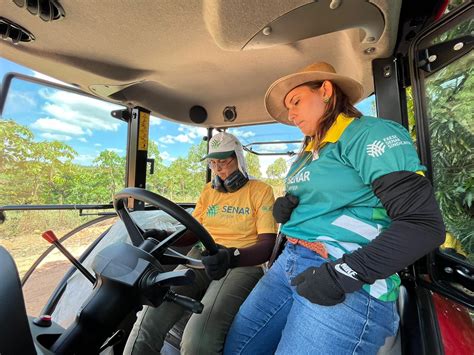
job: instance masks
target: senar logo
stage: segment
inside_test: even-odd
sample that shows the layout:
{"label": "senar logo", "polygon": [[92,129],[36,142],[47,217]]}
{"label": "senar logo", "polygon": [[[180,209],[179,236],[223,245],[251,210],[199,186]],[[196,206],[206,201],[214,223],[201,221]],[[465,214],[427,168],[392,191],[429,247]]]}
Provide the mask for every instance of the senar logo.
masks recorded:
{"label": "senar logo", "polygon": [[287,178],[287,182],[288,184],[292,184],[297,183],[310,181],[311,172],[309,171],[302,171],[300,172],[294,176]]}
{"label": "senar logo", "polygon": [[380,140],[376,140],[372,143],[367,145],[366,151],[369,156],[374,157],[379,157],[384,153],[386,149],[390,149],[398,147],[404,145],[408,145],[412,144],[412,142],[405,140],[400,139],[397,135],[391,135],[386,137],[385,137]]}
{"label": "senar logo", "polygon": [[221,142],[216,139],[215,139],[211,141],[211,147],[214,149],[218,148],[220,146]]}
{"label": "senar logo", "polygon": [[218,205],[211,205],[209,206],[208,206],[206,214],[208,215],[206,216],[212,217],[216,216],[218,213],[218,209],[219,211]]}
{"label": "senar logo", "polygon": [[243,207],[233,206],[225,205],[224,207],[223,205],[222,211],[223,213],[236,214],[250,215],[250,208],[246,207],[245,208]]}
{"label": "senar logo", "polygon": [[367,145],[367,154],[372,157],[378,157],[382,155],[385,151],[385,147],[386,147],[384,143],[380,141],[376,140],[372,143]]}

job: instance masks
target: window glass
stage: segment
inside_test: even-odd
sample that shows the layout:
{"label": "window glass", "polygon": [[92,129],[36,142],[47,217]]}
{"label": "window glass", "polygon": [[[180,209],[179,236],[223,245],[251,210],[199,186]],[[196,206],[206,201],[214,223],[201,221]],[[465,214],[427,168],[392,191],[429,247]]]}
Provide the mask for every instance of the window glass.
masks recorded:
{"label": "window glass", "polygon": [[150,175],[150,168],[147,172],[147,189],[159,194],[175,202],[196,202],[199,195],[206,182],[206,162],[200,159],[205,155],[207,145],[203,139],[207,134],[207,130],[204,128],[181,124],[179,124],[151,116],[150,121],[150,135],[148,153],[148,158],[154,159],[154,173]]}
{"label": "window glass", "polygon": [[302,135],[298,128],[291,126],[278,123],[271,123],[269,124],[241,127],[229,129],[229,132],[237,136],[247,151],[244,154],[248,167],[250,175],[263,181],[272,186],[276,198],[284,194],[284,178],[289,167],[301,146]]}
{"label": "window glass", "polygon": [[[86,204],[109,204],[114,194],[124,187],[125,161],[127,126],[125,122],[113,118],[110,112],[124,107],[51,87],[18,79],[13,79],[7,97],[3,113],[0,119],[0,205],[39,205]],[[77,210],[42,210],[30,211],[5,211],[6,220],[0,224],[0,244],[8,249],[14,258],[21,277],[50,245],[40,237],[43,231],[51,229],[60,237],[93,218],[98,216],[83,215]],[[73,251],[81,250],[88,245],[87,241]],[[90,237],[98,238],[99,234]],[[93,210],[87,213],[94,214]]]}
{"label": "window glass", "polygon": [[[38,265],[31,273],[23,285],[23,291],[27,314],[33,316],[38,316],[50,297],[52,292],[72,266],[71,262],[61,253],[57,249],[53,249]],[[111,217],[113,218],[99,221],[79,231],[62,242],[63,246],[77,259],[83,254],[90,245],[118,219],[118,217]],[[26,269],[32,266],[27,262],[29,258],[35,260],[50,246],[38,236],[36,236],[37,246],[34,251],[29,250],[31,254],[27,257],[17,258],[17,265],[20,277],[24,277]],[[79,219],[76,211],[47,211],[52,218],[57,217],[70,220]],[[84,299],[80,297],[77,301],[71,300],[70,304],[82,305]],[[30,218],[34,218],[38,211],[23,212],[28,214]],[[76,278],[84,279],[84,282],[88,282],[81,273],[77,273]],[[62,230],[56,230],[57,233],[62,233]],[[13,245],[11,250],[17,250]],[[60,324],[65,327],[70,324]]]}
{"label": "window glass", "polygon": [[433,179],[436,196],[441,208],[448,233],[446,241],[441,250],[473,263],[474,239],[474,134],[473,104],[474,98],[474,83],[473,76],[474,54],[471,52],[432,75],[426,81],[427,107],[428,111],[433,171]]}
{"label": "window glass", "polygon": [[467,35],[471,35],[474,30],[474,19],[470,19],[465,21],[464,21],[438,36],[432,39],[431,44],[438,44],[459,38]]}
{"label": "window glass", "polygon": [[0,204],[76,204],[107,203],[111,201],[114,193],[124,187],[125,159],[127,126],[125,122],[113,118],[109,112],[123,107],[84,96],[21,80],[14,79],[8,93],[4,111],[0,123]]}

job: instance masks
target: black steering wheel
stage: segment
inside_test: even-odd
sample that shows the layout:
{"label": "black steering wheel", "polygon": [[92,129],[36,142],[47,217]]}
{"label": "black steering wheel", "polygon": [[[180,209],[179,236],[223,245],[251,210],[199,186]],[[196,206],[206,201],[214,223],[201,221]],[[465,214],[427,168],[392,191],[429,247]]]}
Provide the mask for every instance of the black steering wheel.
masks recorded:
{"label": "black steering wheel", "polygon": [[143,236],[144,232],[136,223],[131,216],[128,207],[128,199],[131,198],[138,200],[158,208],[162,210],[180,222],[185,228],[174,233],[164,240],[159,243],[157,247],[153,250],[153,255],[160,255],[164,253],[168,246],[172,244],[176,241],[188,230],[198,237],[198,238],[211,255],[217,253],[218,249],[217,246],[209,233],[195,218],[180,206],[162,196],[147,190],[140,188],[130,187],[123,190],[115,195],[113,204],[116,211],[119,216],[124,223],[133,245],[136,246],[140,245],[144,240]]}
{"label": "black steering wheel", "polygon": [[[193,270],[187,269],[165,272],[160,263],[167,258],[180,263],[187,258],[166,255],[167,247],[178,239],[188,230],[195,234],[210,253],[216,253],[218,249],[210,234],[184,209],[165,198],[149,191],[139,188],[126,188],[114,196],[114,207],[125,225],[133,244],[117,243],[110,245],[101,250],[93,260],[92,267],[97,279],[92,294],[85,302],[72,325],[67,328],[48,350],[61,354],[73,353],[85,354],[97,351],[108,337],[115,338],[110,334],[120,328],[119,324],[131,313],[135,312],[142,305],[151,305],[156,307],[164,301],[174,302],[196,313],[200,313],[203,307],[200,302],[175,293],[169,288],[173,285],[188,284],[193,280],[195,275]],[[129,197],[159,208],[183,224],[183,228],[160,242],[152,238],[143,239],[144,232],[133,219],[127,206]]]}

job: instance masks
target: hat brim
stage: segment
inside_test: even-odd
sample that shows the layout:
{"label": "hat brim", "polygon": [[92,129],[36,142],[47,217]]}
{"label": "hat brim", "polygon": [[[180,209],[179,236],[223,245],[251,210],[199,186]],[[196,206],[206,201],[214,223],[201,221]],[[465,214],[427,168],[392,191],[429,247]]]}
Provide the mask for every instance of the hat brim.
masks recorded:
{"label": "hat brim", "polygon": [[265,97],[265,106],[267,111],[272,118],[282,123],[289,125],[295,125],[290,121],[288,119],[288,111],[284,104],[284,100],[287,94],[294,88],[307,82],[329,80],[338,86],[348,97],[351,103],[354,104],[358,102],[362,97],[363,93],[363,86],[357,81],[348,77],[334,73],[318,71],[311,72],[304,72],[291,74],[279,79],[272,84],[267,91]]}
{"label": "hat brim", "polygon": [[229,151],[223,152],[218,152],[210,153],[203,157],[201,160],[210,159],[225,159],[231,157],[236,152],[233,150]]}

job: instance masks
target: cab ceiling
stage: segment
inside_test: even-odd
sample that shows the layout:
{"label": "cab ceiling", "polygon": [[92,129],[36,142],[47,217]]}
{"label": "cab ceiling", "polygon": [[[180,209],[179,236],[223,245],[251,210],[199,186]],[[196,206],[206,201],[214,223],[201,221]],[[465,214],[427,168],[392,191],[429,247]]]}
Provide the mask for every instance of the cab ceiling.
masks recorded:
{"label": "cab ceiling", "polygon": [[[139,0],[120,0],[82,1],[58,0],[64,10],[65,16],[59,20],[47,22],[18,6],[12,0],[0,0],[3,17],[30,31],[36,37],[32,42],[14,44],[10,41],[0,41],[0,53],[2,57],[76,86],[91,94],[129,105],[145,107],[156,116],[193,125],[189,112],[192,106],[201,106],[207,111],[207,118],[200,126],[221,127],[259,123],[272,121],[264,109],[263,98],[267,87],[276,79],[316,61],[332,62],[338,72],[351,76],[363,84],[366,97],[373,92],[371,60],[391,56],[395,44],[401,0],[323,0],[319,1],[297,0],[169,0],[161,1]],[[222,111],[228,106],[236,106],[237,117],[234,122],[225,122]]]}

